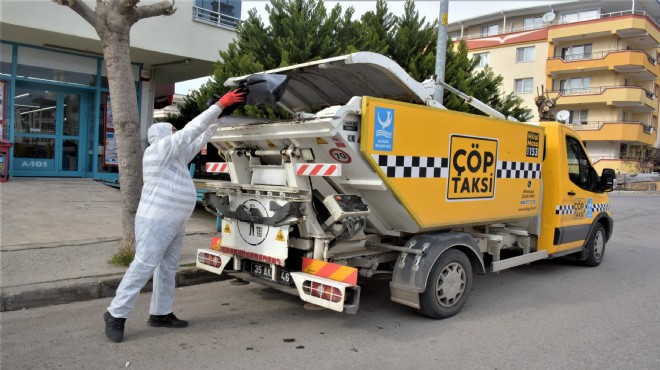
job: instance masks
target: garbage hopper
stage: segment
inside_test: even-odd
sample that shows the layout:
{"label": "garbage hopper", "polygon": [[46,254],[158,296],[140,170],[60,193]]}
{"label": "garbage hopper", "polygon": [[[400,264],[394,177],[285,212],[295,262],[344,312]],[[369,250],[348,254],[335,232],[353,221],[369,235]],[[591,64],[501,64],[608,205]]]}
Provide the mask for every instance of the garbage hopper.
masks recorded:
{"label": "garbage hopper", "polygon": [[10,150],[12,143],[0,140],[0,182],[7,182],[9,178],[9,166]]}

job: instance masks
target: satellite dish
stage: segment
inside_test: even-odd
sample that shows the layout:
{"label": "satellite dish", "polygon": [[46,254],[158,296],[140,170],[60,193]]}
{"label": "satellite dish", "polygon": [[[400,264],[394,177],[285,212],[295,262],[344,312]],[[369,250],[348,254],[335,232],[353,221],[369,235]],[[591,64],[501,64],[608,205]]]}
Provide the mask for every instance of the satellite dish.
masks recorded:
{"label": "satellite dish", "polygon": [[562,123],[566,123],[568,120],[570,116],[570,112],[566,110],[561,110],[563,111],[559,111],[556,116],[557,121],[558,121]]}
{"label": "satellite dish", "polygon": [[547,23],[552,22],[555,18],[556,17],[555,13],[551,11],[552,12],[545,13],[542,17],[543,21]]}

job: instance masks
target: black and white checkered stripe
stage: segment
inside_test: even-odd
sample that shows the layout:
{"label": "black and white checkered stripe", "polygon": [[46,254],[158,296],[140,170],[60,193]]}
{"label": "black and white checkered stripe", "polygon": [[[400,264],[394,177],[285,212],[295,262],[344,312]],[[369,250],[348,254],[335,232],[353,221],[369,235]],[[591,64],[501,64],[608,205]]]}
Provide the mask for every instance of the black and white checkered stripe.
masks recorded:
{"label": "black and white checkered stripe", "polygon": [[377,162],[382,171],[390,178],[444,178],[448,177],[449,165],[448,158],[436,157],[407,156],[389,155],[384,155],[372,154],[373,159]]}
{"label": "black and white checkered stripe", "polygon": [[[560,205],[556,207],[556,214],[562,215],[569,214],[574,214],[573,205]],[[606,212],[610,210],[610,204],[608,203],[604,203],[602,204],[592,204],[591,207],[591,211],[594,213]]]}
{"label": "black and white checkered stripe", "polygon": [[497,166],[497,178],[536,179],[541,179],[541,163],[507,161],[498,161]]}
{"label": "black and white checkered stripe", "polygon": [[597,213],[604,212],[608,212],[610,209],[610,204],[608,203],[604,203],[602,204],[592,204],[592,212]]}
{"label": "black and white checkered stripe", "polygon": [[558,205],[556,208],[556,214],[563,215],[569,214],[573,214],[574,210],[573,209],[573,205]]}
{"label": "black and white checkered stripe", "polygon": [[[371,154],[372,156],[384,173],[391,178],[447,178],[449,173],[449,158],[440,157],[404,156]],[[537,179],[541,178],[541,163],[506,161],[498,161],[497,168],[497,178]]]}

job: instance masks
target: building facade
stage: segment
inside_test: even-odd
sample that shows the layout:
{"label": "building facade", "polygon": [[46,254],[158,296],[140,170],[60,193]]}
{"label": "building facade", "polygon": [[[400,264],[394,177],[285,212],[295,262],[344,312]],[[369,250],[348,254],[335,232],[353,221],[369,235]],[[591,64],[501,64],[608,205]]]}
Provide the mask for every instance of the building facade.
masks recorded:
{"label": "building facade", "polygon": [[[85,177],[112,180],[118,180],[117,157],[107,77],[100,42],[93,28],[70,8],[49,1],[23,0],[3,0],[0,16],[0,88],[2,108],[0,119],[1,138],[13,144],[5,161],[9,166],[9,176],[60,177]],[[210,75],[218,58],[218,50],[226,49],[235,36],[235,29],[240,19],[240,1],[222,0],[222,7],[216,2],[197,0],[177,0],[176,13],[170,16],[144,19],[134,24],[131,34],[131,55],[134,81],[136,86],[142,136],[146,147],[146,131],[153,121],[154,104],[173,101],[174,83]],[[94,1],[85,1],[91,8],[95,7]]]}
{"label": "building facade", "polygon": [[657,134],[658,116],[660,23],[660,4],[655,0],[584,0],[529,8],[505,11],[466,20],[449,25],[450,36],[456,41],[465,40],[472,58],[479,57],[481,67],[490,66],[495,73],[503,76],[503,92],[515,91],[536,119],[538,114],[534,99],[545,89],[549,98],[557,98],[556,112],[565,111],[558,119],[575,129],[584,142],[594,165],[599,171],[603,168],[613,168],[619,172],[634,173],[647,170],[645,160],[650,149],[660,145]]}

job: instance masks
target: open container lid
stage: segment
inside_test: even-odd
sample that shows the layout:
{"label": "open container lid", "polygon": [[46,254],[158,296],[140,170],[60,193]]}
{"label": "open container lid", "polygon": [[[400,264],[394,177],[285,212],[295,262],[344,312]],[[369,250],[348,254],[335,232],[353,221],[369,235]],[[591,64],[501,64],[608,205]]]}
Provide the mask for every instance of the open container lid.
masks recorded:
{"label": "open container lid", "polygon": [[[286,91],[278,103],[292,112],[314,112],[330,106],[346,104],[353,96],[370,96],[405,102],[424,104],[427,100],[432,98],[433,86],[417,82],[402,68],[392,60],[382,55],[370,52],[360,52],[266,71],[261,73],[289,75]],[[246,76],[228,78],[224,86],[237,86],[240,81],[248,77]]]}

